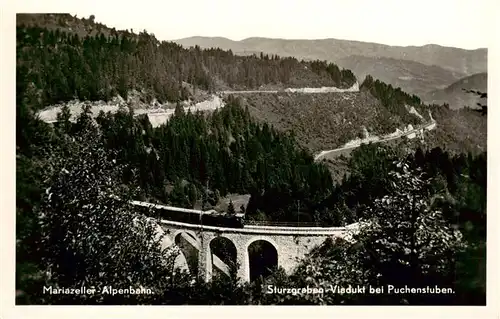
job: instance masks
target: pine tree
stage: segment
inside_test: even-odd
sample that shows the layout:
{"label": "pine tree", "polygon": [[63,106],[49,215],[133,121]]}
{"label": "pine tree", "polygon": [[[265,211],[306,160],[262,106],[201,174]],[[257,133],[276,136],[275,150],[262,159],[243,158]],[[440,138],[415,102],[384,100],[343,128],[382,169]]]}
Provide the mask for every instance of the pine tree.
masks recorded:
{"label": "pine tree", "polygon": [[69,134],[71,131],[71,121],[70,123],[71,114],[70,110],[67,104],[65,104],[61,109],[61,110],[57,115],[58,126],[62,132],[60,133],[64,133]]}
{"label": "pine tree", "polygon": [[229,215],[235,215],[236,213],[233,202],[232,201],[231,199],[228,206],[227,213]]}

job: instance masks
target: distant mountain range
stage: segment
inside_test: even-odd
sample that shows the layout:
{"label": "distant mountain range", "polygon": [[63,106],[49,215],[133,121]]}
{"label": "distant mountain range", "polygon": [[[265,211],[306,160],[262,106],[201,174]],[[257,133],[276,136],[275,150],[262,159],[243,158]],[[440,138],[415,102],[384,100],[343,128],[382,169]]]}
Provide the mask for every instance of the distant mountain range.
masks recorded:
{"label": "distant mountain range", "polygon": [[433,44],[422,46],[391,46],[382,44],[354,41],[333,39],[313,40],[294,40],[263,38],[250,38],[239,41],[234,41],[226,38],[216,37],[190,37],[172,41],[184,46],[193,46],[198,45],[203,48],[216,47],[224,49],[229,49],[238,54],[245,53],[244,51],[261,52],[283,56],[292,56],[303,59],[313,59],[326,60],[334,62],[346,57],[354,55],[369,57],[383,57],[401,60],[409,60],[428,65],[436,65],[450,71],[468,75],[487,71],[487,49],[483,48],[474,50],[467,50],[459,48],[445,47]]}
{"label": "distant mountain range", "polygon": [[241,55],[259,54],[262,52],[266,54],[276,54],[282,56],[290,56],[306,60],[324,60],[335,63],[344,68],[352,70],[361,82],[367,74],[394,86],[400,87],[405,91],[422,96],[431,91],[444,88],[463,77],[478,73],[487,72],[487,49],[468,50],[450,47],[445,47],[433,44],[422,46],[392,46],[374,43],[333,39],[315,40],[292,40],[261,38],[250,38],[239,41],[235,41],[220,37],[190,37],[173,41],[185,47],[191,47],[197,45],[203,48],[217,47],[222,49],[231,50],[236,54]]}

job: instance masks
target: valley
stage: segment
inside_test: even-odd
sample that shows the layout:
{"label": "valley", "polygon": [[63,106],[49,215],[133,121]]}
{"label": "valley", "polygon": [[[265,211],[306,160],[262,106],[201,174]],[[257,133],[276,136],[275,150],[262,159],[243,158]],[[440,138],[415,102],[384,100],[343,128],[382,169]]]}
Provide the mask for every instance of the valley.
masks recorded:
{"label": "valley", "polygon": [[[162,40],[149,31],[118,30],[95,20],[68,14],[18,14],[16,24],[16,304],[267,305],[404,305],[482,305],[486,303],[485,258],[486,248],[487,112],[473,103],[487,103],[486,49],[469,50],[432,45],[405,47],[334,39],[316,40],[289,40],[256,38],[234,41],[224,38],[192,37],[171,42]],[[326,285],[373,285],[396,285],[453,287],[455,294],[443,296],[423,295],[266,295],[264,285],[307,287]],[[63,286],[119,286],[151,289],[155,294],[72,296],[42,295],[37,288],[48,284]]]}

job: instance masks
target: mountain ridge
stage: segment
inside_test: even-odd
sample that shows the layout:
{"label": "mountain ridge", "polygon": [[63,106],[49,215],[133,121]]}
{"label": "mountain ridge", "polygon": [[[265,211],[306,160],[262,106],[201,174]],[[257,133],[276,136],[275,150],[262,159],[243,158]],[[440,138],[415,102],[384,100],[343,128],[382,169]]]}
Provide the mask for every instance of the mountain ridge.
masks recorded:
{"label": "mountain ridge", "polygon": [[487,47],[481,47],[470,49],[460,47],[445,45],[441,45],[436,43],[432,43],[421,45],[398,45],[398,46],[382,43],[366,41],[335,38],[290,38],[268,37],[255,36],[243,38],[244,39],[238,40],[232,39],[228,37],[220,36],[208,36],[196,35],[192,36],[168,40],[174,42],[197,38],[226,40],[226,41],[237,42],[246,42],[250,40],[273,40],[296,41],[326,41],[330,40],[343,41],[347,41],[355,43],[366,44],[374,44],[391,47],[416,48],[430,47],[447,48],[462,50],[467,51],[487,50]]}
{"label": "mountain ridge", "polygon": [[[487,69],[487,48],[467,49],[431,44],[420,46],[394,46],[371,42],[330,38],[324,39],[282,39],[259,37],[252,37],[240,40],[233,40],[223,37],[212,37],[194,36],[171,41],[184,46],[191,46],[195,45],[217,47],[234,51],[261,51],[265,53],[286,56],[293,55],[297,58],[308,58],[332,61],[351,55],[376,56],[381,56],[398,59],[404,59],[418,62],[428,65],[436,65],[457,72],[471,74],[483,72]],[[306,45],[310,47],[297,51],[298,45]],[[225,42],[223,47],[216,41],[221,39]],[[294,46],[295,52],[291,51],[290,46]],[[311,48],[311,44],[315,44],[315,48]],[[200,40],[204,43],[194,43]]]}
{"label": "mountain ridge", "polygon": [[438,66],[432,66],[409,60],[398,60],[393,58],[383,57],[369,57],[356,55],[352,55],[347,57],[337,60],[337,64],[341,67],[351,70],[358,79],[363,79],[368,75],[390,84],[396,87],[401,87],[405,92],[422,96],[431,91],[448,86],[449,84],[466,76],[466,74],[446,70]]}

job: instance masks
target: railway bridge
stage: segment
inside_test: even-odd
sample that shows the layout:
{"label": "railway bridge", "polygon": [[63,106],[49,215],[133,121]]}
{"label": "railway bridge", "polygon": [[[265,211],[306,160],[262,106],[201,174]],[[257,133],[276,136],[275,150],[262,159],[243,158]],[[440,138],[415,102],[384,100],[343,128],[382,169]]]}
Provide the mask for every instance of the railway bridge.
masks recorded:
{"label": "railway bridge", "polygon": [[279,266],[289,273],[297,266],[300,261],[310,250],[324,242],[326,238],[340,237],[348,239],[352,233],[358,229],[358,225],[354,224],[343,227],[288,227],[266,226],[252,226],[246,225],[241,228],[229,228],[180,222],[162,219],[159,223],[161,229],[165,234],[167,245],[174,244],[178,246],[182,252],[177,261],[193,273],[198,273],[205,281],[210,281],[215,272],[220,272],[229,275],[231,267],[234,267],[238,277],[245,281],[251,281],[267,269]]}

